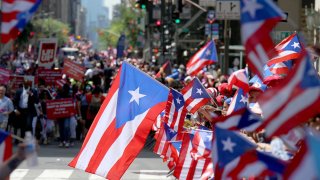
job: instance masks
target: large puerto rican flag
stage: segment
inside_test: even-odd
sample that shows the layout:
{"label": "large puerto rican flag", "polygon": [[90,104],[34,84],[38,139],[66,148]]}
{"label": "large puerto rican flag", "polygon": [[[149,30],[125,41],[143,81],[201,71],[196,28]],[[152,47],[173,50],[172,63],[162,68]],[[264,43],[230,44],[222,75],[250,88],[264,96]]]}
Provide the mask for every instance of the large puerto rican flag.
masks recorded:
{"label": "large puerto rican flag", "polygon": [[165,107],[169,91],[169,89],[153,79],[146,74],[129,64],[124,62],[121,67],[106,98],[101,107],[88,133],[79,153],[68,165],[109,179],[121,179],[122,176],[136,157],[143,147],[152,126],[159,114]]}
{"label": "large puerto rican flag", "polygon": [[199,72],[207,65],[213,64],[214,63],[218,61],[218,58],[215,43],[213,40],[211,40],[196,53],[189,61],[186,66],[187,68],[187,74],[191,75],[192,76],[196,76],[198,72]]}
{"label": "large puerto rican flag", "polygon": [[278,136],[286,133],[293,128],[300,124],[309,121],[307,120],[320,112],[319,108],[320,106],[320,81],[319,76],[312,65],[308,54],[304,52],[304,56],[298,62],[294,68],[289,74],[287,78],[283,80],[281,84],[265,92],[258,100],[261,108],[264,119],[263,123],[259,129],[266,129],[266,137]]}
{"label": "large puerto rican flag", "polygon": [[35,13],[42,1],[43,0],[3,0],[2,3],[1,14],[2,18],[1,29],[1,41],[2,43],[6,43],[10,41],[11,39],[15,39],[18,35],[18,32],[22,32],[24,28],[31,19],[33,14]]}
{"label": "large puerto rican flag", "polygon": [[247,62],[252,71],[256,74],[262,79],[263,75],[264,66],[269,59],[268,52],[274,47],[274,43],[269,35],[273,28],[280,20],[284,18],[284,14],[272,1],[268,0],[240,0],[241,8],[241,32],[242,42],[245,47],[247,56]]}

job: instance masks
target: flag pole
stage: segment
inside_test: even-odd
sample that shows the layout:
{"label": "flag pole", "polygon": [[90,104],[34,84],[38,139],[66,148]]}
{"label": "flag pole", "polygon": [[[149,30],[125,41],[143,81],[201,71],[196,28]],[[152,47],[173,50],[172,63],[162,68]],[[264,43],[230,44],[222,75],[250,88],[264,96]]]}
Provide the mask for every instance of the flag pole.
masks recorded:
{"label": "flag pole", "polygon": [[24,139],[16,135],[12,134],[10,134],[12,138],[18,140],[22,142],[24,142]]}

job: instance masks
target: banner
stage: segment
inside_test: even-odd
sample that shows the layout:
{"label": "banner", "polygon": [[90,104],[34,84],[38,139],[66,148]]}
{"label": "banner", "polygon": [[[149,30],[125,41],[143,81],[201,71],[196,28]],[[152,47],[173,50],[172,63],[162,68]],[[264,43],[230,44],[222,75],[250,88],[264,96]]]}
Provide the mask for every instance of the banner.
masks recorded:
{"label": "banner", "polygon": [[20,85],[24,84],[25,81],[28,81],[30,86],[33,88],[34,88],[35,81],[35,77],[33,76],[22,76],[12,75],[14,76],[10,76],[10,81],[9,86],[10,86],[12,90],[14,90],[18,89]]}
{"label": "banner", "polygon": [[0,84],[8,85],[7,84],[9,83],[10,79],[10,77],[11,71],[7,69],[1,68],[0,69]]}
{"label": "banner", "polygon": [[57,39],[53,38],[43,39],[40,40],[39,55],[39,67],[42,67],[50,69],[52,66],[54,62],[56,56],[57,46]]}
{"label": "banner", "polygon": [[66,99],[62,99],[48,100],[46,103],[47,111],[47,115],[48,119],[52,119],[63,118],[69,117],[75,114],[75,110],[74,105],[72,98],[64,98]]}
{"label": "banner", "polygon": [[40,80],[44,81],[46,85],[55,85],[56,81],[61,79],[62,77],[62,75],[61,70],[42,69],[38,69],[38,74],[37,76],[38,80],[38,84]]}
{"label": "banner", "polygon": [[64,64],[62,73],[68,75],[69,77],[82,82],[84,78],[85,71],[85,67],[82,66],[68,59],[67,58],[64,62]]}

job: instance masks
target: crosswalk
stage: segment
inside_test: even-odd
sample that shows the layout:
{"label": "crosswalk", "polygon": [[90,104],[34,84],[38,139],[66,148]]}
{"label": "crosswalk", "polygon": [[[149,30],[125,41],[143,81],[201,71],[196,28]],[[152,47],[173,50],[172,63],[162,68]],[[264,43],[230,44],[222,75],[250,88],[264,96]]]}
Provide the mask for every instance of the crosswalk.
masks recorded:
{"label": "crosswalk", "polygon": [[[79,170],[63,169],[17,169],[10,175],[10,180],[65,180],[69,179],[74,180],[72,179],[83,180],[101,180],[106,179],[99,176],[87,173]],[[128,179],[155,180],[166,180],[175,179],[172,177],[167,177],[168,170],[139,170],[135,171],[133,170],[128,171],[123,177],[123,179]]]}

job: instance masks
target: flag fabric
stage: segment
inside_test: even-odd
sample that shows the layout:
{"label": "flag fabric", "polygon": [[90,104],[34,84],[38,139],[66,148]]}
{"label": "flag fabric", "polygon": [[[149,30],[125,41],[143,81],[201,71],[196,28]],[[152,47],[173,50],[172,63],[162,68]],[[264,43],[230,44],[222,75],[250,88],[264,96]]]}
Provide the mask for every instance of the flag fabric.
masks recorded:
{"label": "flag fabric", "polygon": [[215,126],[214,133],[215,131],[214,137],[215,137],[213,142],[212,157],[213,165],[214,169],[215,179],[219,180],[220,179],[225,179],[225,176],[234,168],[237,163],[236,161],[238,157],[239,157],[248,151],[249,151],[256,148],[256,145],[247,139],[237,132],[227,130],[219,128],[218,126]]}
{"label": "flag fabric", "polygon": [[286,162],[281,160],[266,153],[255,150],[252,150],[247,152],[238,158],[240,159],[236,167],[235,167],[229,172],[227,176],[232,179],[244,179],[263,178],[272,177],[276,178],[281,176],[284,172],[287,164]]}
{"label": "flag fabric", "polygon": [[0,165],[5,161],[11,157],[12,153],[12,139],[9,133],[6,132],[0,129]]}
{"label": "flag fabric", "polygon": [[263,68],[269,59],[268,52],[274,48],[273,42],[269,34],[275,26],[280,20],[284,18],[284,14],[272,1],[268,0],[240,0],[241,14],[241,32],[242,42],[245,46],[247,57],[247,62],[252,71],[256,74],[261,78],[263,77]]}
{"label": "flag fabric", "polygon": [[253,132],[261,125],[262,121],[262,119],[258,116],[252,113],[251,112],[248,108],[243,108],[239,110],[232,113],[231,114],[226,116],[222,116],[216,119],[216,126],[222,129],[233,130],[244,130],[248,132]]}
{"label": "flag fabric", "polygon": [[170,151],[167,155],[167,152],[169,148],[169,141],[177,140],[176,139],[177,132],[172,129],[164,122],[162,122],[162,125],[160,129],[159,135],[157,138],[156,143],[154,149],[154,153],[155,153],[159,155],[166,161],[169,156],[170,156]]}
{"label": "flag fabric", "polygon": [[270,66],[274,64],[290,60],[298,59],[301,55],[301,54],[303,47],[299,40],[297,33],[293,33],[293,34],[283,40],[276,46],[274,48],[271,52],[270,50],[271,57],[273,54],[273,56],[267,63],[268,66]]}
{"label": "flag fabric", "polygon": [[[320,135],[316,130],[312,129],[313,130],[310,130],[308,135],[307,136],[307,143],[309,148],[315,164],[315,168],[317,173],[317,177],[320,178],[320,156],[319,152],[320,146]],[[310,132],[314,132],[312,134],[312,136]]]}
{"label": "flag fabric", "polygon": [[[290,162],[286,168],[285,173],[284,171],[283,178],[286,179],[291,180],[312,179],[319,179],[320,177],[317,171],[316,166],[314,159],[315,160],[308,146],[306,141],[303,141],[299,150],[297,153]],[[319,153],[318,151],[317,149],[317,153]]]}
{"label": "flag fabric", "polygon": [[236,111],[242,108],[243,108],[247,107],[248,101],[248,93],[243,90],[244,89],[239,88],[233,97],[231,102],[227,111],[227,115],[231,114],[231,113]]}
{"label": "flag fabric", "polygon": [[249,87],[249,91],[254,89],[259,91],[264,92],[267,90],[267,87],[264,83],[263,85],[263,81],[257,76],[253,76],[255,77],[251,78],[249,82],[252,85]]}
{"label": "flag fabric", "polygon": [[304,129],[300,127],[296,127],[296,128],[290,130],[288,133],[281,136],[280,137],[281,139],[289,150],[293,152],[295,152],[299,149],[300,145],[299,145],[305,138],[305,133]]}
{"label": "flag fabric", "polygon": [[[207,170],[208,169],[207,167],[212,163],[211,158],[201,159],[195,160],[192,156],[190,152],[193,148],[192,142],[194,135],[191,133],[184,133],[183,139],[182,142],[182,147],[181,147],[179,159],[174,171],[173,175],[178,179],[200,179],[202,178],[207,179],[211,176],[210,175]],[[203,176],[205,172],[208,176],[207,177],[203,177]]]}
{"label": "flag fabric", "polygon": [[240,69],[240,70],[233,72],[229,78],[228,79],[228,83],[231,87],[235,86],[235,87],[243,89],[246,92],[248,92],[249,88],[249,82],[246,70],[244,69]]}
{"label": "flag fabric", "polygon": [[[170,89],[166,106],[164,118],[164,122],[166,122],[169,126],[170,128],[179,133],[182,131],[184,122],[187,112],[187,111],[185,107],[185,101],[183,95],[179,92],[173,89]],[[178,136],[180,137],[180,133]]]}
{"label": "flag fabric", "polygon": [[164,116],[164,113],[166,112],[162,111],[158,116],[155,123],[153,124],[152,129],[154,131],[158,131],[160,128],[162,120]]}
{"label": "flag fabric", "polygon": [[2,3],[1,16],[2,14],[1,35],[1,42],[4,43],[8,43],[12,38],[13,40],[17,38],[19,32],[22,32],[24,28],[31,19],[34,13],[35,13],[42,1],[43,0],[18,0],[20,1],[14,0],[3,0]]}
{"label": "flag fabric", "polygon": [[270,70],[273,74],[280,75],[287,75],[290,69],[289,68],[285,63],[281,62],[274,64],[270,66]]}
{"label": "flag fabric", "polygon": [[305,54],[303,58],[299,60],[297,64],[289,74],[287,78],[283,80],[281,84],[267,91],[260,97],[258,101],[261,108],[264,119],[260,129],[265,129],[267,139],[273,136],[278,136],[286,133],[301,123],[305,122],[319,112],[320,102],[320,80],[318,75],[311,63],[308,54]]}
{"label": "flag fabric", "polygon": [[99,175],[108,179],[120,179],[141,150],[147,138],[152,126],[160,112],[164,110],[169,91],[170,90],[143,72],[124,61],[115,79],[107,96],[94,120],[92,125],[78,154],[68,165],[72,167],[84,170],[87,172]]}
{"label": "flag fabric", "polygon": [[170,141],[169,144],[171,152],[171,162],[172,160],[175,164],[175,166],[178,161],[181,149],[182,143],[182,141]]}
{"label": "flag fabric", "polygon": [[185,101],[185,106],[187,110],[191,113],[195,113],[199,108],[208,103],[211,99],[210,95],[208,93],[204,87],[202,85],[198,78],[194,78],[190,83],[181,90],[181,92]]}
{"label": "flag fabric", "polygon": [[164,72],[166,76],[170,75],[172,73],[172,69],[170,61],[167,61],[167,62],[163,64],[159,71],[155,76],[155,78],[161,78],[161,73]]}
{"label": "flag fabric", "polygon": [[216,43],[212,40],[208,42],[190,59],[186,66],[187,70],[187,74],[188,74],[192,76],[196,76],[206,65],[209,65],[217,62],[218,60],[218,58],[215,44]]}
{"label": "flag fabric", "polygon": [[210,158],[212,146],[213,133],[212,131],[196,129],[194,133],[194,136],[192,141],[192,145],[193,147],[191,151],[191,154],[195,160],[202,159]]}

